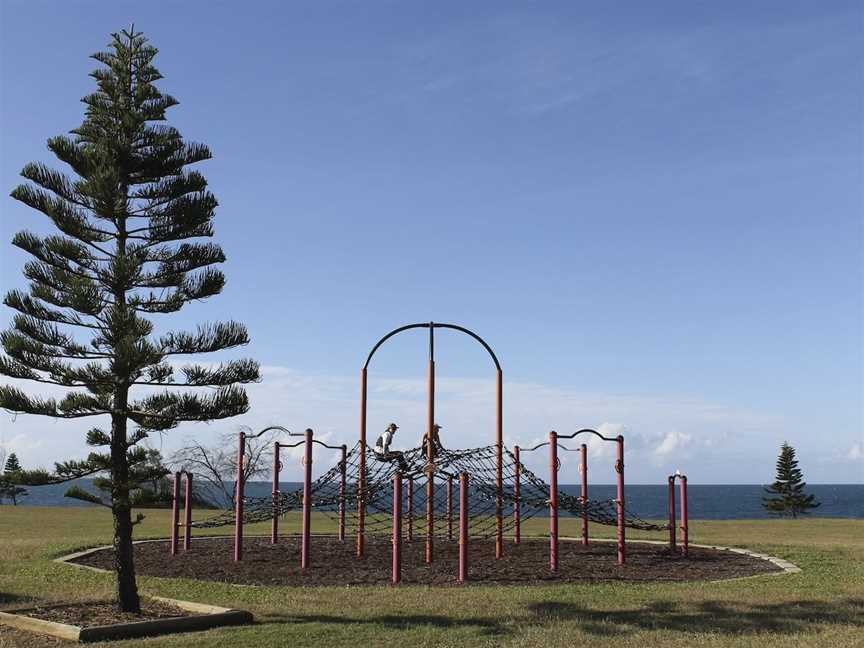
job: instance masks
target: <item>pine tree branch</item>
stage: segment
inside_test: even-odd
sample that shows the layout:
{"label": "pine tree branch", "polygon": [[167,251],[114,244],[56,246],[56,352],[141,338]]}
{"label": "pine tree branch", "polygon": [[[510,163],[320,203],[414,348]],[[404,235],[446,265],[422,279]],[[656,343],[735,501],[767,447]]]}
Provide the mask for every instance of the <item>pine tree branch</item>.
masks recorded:
{"label": "pine tree branch", "polygon": [[[8,292],[3,302],[8,306],[26,315],[33,317],[42,321],[62,324],[97,330],[102,330],[100,326],[84,322],[77,313],[72,315],[45,307],[29,296],[17,290]],[[42,299],[41,293],[38,299]]]}
{"label": "pine tree branch", "polygon": [[64,495],[65,497],[98,505],[111,509],[113,507],[96,495],[88,492],[78,486],[73,486],[68,489]]}
{"label": "pine tree branch", "polygon": [[195,333],[183,332],[170,333],[160,338],[156,344],[163,356],[207,353],[231,348],[248,344],[249,340],[246,328],[238,322],[231,321],[199,326]]}

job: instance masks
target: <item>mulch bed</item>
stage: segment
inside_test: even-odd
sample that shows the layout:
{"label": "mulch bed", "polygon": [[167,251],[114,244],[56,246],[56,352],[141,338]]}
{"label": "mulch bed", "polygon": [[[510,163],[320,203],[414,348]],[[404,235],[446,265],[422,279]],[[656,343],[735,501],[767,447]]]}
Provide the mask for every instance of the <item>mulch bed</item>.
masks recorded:
{"label": "mulch bed", "polygon": [[[352,539],[342,542],[330,537],[312,537],[311,566],[305,571],[299,568],[300,538],[284,537],[274,546],[265,538],[245,538],[243,561],[233,562],[233,538],[193,538],[192,550],[170,558],[167,541],[135,544],[135,564],[137,574],[174,578],[185,578],[236,584],[307,586],[324,585],[361,585],[388,584],[391,572],[391,554],[389,538],[367,538],[366,557],[361,560],[356,559]],[[579,542],[561,541],[559,545],[559,573],[553,574],[548,567],[548,540],[524,540],[519,546],[508,541],[502,560],[495,560],[493,541],[472,541],[469,550],[469,580],[478,584],[549,584],[565,582],[598,582],[619,581],[636,582],[718,580],[776,572],[781,569],[767,561],[728,551],[691,547],[689,559],[670,552],[665,546],[636,543],[627,545],[627,564],[617,565],[615,543],[596,543],[584,548]],[[458,543],[439,540],[435,546],[435,561],[430,565],[424,564],[424,541],[403,542],[402,582],[407,584],[452,585],[456,583]],[[110,570],[114,566],[111,550],[102,550],[77,559],[73,562]]]}
{"label": "mulch bed", "polygon": [[192,613],[170,604],[153,600],[141,599],[141,614],[128,613],[120,612],[114,603],[108,602],[85,602],[56,605],[47,605],[43,607],[36,607],[18,613],[23,616],[81,627],[88,627],[145,621],[190,616]]}

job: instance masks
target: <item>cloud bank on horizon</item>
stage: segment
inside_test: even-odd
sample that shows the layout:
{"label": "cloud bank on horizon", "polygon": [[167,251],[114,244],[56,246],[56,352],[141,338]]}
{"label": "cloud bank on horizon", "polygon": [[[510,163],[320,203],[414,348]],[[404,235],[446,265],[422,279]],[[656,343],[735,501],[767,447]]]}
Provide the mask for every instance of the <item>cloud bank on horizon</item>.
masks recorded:
{"label": "cloud bank on horizon", "polygon": [[[778,416],[687,397],[595,393],[517,380],[504,382],[504,430],[506,446],[531,446],[545,440],[550,429],[566,434],[588,426],[607,436],[625,436],[627,481],[631,483],[660,483],[669,474],[681,469],[695,483],[764,483],[773,479],[773,465],[786,421]],[[207,424],[188,424],[151,438],[148,443],[167,456],[191,436],[206,443],[214,441],[219,434],[246,426],[254,430],[278,423],[296,432],[311,426],[317,437],[331,444],[356,444],[359,406],[359,386],[356,377],[311,374],[279,366],[263,366],[261,383],[249,386],[251,411],[243,416]],[[456,448],[484,446],[494,443],[494,379],[439,377],[436,382],[436,413],[444,445]],[[56,461],[84,457],[89,450],[84,441],[85,430],[99,424],[98,418],[70,421],[3,413],[0,423],[0,442],[9,451],[15,451],[26,466],[50,466]],[[400,425],[393,447],[402,448],[418,446],[425,428],[427,387],[424,379],[371,376],[369,381],[368,434],[370,443],[393,420]],[[863,482],[864,452],[859,442],[849,447],[822,445],[819,452],[798,451],[806,477],[810,482]],[[592,483],[613,483],[614,446],[588,434],[579,440],[589,445],[589,467]],[[577,454],[561,453],[563,482],[576,482]],[[301,477],[300,453],[288,454],[282,479],[297,480]],[[546,452],[522,455],[528,467],[542,475],[546,469]],[[12,381],[25,391],[47,395],[61,395],[63,389]],[[316,474],[336,462],[334,452],[316,456]]]}

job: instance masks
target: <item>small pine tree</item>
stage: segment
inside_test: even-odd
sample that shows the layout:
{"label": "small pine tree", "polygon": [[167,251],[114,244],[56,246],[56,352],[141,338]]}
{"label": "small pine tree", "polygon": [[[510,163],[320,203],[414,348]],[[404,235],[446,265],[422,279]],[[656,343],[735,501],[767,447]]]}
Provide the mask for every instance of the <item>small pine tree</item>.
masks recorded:
{"label": "small pine tree", "polygon": [[29,492],[24,488],[19,486],[15,483],[16,475],[22,474],[22,468],[15,452],[10,453],[5,464],[4,471],[0,485],[0,492],[3,497],[9,498],[13,505],[17,505],[18,498],[26,496]]}
{"label": "small pine tree", "polygon": [[803,514],[807,514],[809,510],[821,505],[812,494],[805,494],[804,489],[807,483],[803,481],[802,471],[798,468],[798,462],[795,456],[795,449],[784,441],[776,465],[776,478],[773,484],[764,491],[774,497],[763,497],[763,505],[770,514],[783,517],[790,516],[794,519]]}
{"label": "small pine tree", "polygon": [[[135,577],[132,540],[133,528],[131,492],[151,476],[146,449],[137,445],[154,432],[160,433],[188,421],[212,421],[246,413],[250,404],[242,384],[259,380],[259,364],[247,358],[215,364],[182,363],[182,358],[246,345],[250,339],[243,324],[231,321],[198,326],[196,330],[156,334],[152,318],[177,312],[186,305],[221,293],[226,278],[215,266],[226,260],[220,246],[203,240],[212,237],[216,201],[203,175],[189,167],[212,157],[206,145],[185,141],[179,132],[165,123],[167,110],[179,102],[155,86],[162,76],[153,64],[157,51],[135,27],[112,35],[108,50],[92,55],[102,66],[90,73],[98,88],[82,99],[87,108],[83,123],[68,136],[50,138],[47,148],[72,171],[71,175],[34,162],[25,166],[21,174],[28,182],[14,189],[11,196],[46,216],[57,231],[46,237],[26,230],[15,235],[12,244],[34,257],[23,268],[30,290],[11,290],[3,302],[17,312],[10,328],[0,334],[0,375],[70,388],[61,399],[36,396],[11,385],[0,385],[0,409],[63,419],[102,417],[111,423],[90,429],[86,437],[87,444],[100,449],[81,461],[57,463],[53,474],[29,470],[18,483],[53,483],[101,474],[110,480],[110,502],[114,523],[114,560],[119,608],[125,612],[141,612]],[[92,501],[80,488],[66,494]]]}

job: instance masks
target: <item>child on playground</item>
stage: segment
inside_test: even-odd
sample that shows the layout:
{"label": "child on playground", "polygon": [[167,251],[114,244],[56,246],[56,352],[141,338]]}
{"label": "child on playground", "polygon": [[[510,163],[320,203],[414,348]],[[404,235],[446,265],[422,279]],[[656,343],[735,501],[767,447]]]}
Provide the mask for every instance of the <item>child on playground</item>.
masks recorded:
{"label": "child on playground", "polygon": [[378,437],[373,451],[376,457],[380,461],[397,461],[402,472],[408,471],[408,466],[401,451],[391,451],[390,448],[394,434],[400,428],[394,423],[390,423],[383,434]]}
{"label": "child on playground", "polygon": [[[439,435],[439,431],[443,427],[436,423],[432,428],[432,446],[433,458],[435,455],[437,450],[441,445]],[[422,450],[424,458],[428,456],[428,449],[427,445],[429,436],[428,432],[424,432],[421,443]]]}

